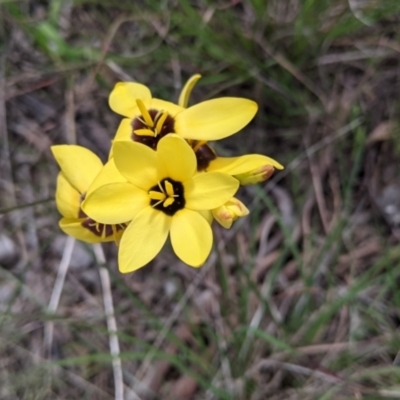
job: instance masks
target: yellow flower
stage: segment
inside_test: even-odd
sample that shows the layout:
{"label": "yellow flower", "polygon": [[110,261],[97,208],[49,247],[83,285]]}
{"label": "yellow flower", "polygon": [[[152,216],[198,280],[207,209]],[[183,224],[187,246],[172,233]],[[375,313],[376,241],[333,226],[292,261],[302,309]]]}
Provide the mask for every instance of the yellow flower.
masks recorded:
{"label": "yellow flower", "polygon": [[216,208],[227,202],[235,193],[239,185],[237,180],[225,174],[217,172],[196,174],[196,159],[194,153],[185,140],[174,134],[161,138],[155,151],[140,143],[129,141],[118,141],[114,143],[113,149],[115,165],[121,174],[126,178],[127,182],[110,183],[99,187],[92,192],[88,193],[83,204],[84,211],[93,218],[105,224],[117,224],[131,220],[121,239],[119,251],[119,270],[124,273],[134,271],[151,261],[160,252],[169,234],[174,251],[181,260],[194,267],[202,265],[211,251],[212,243],[212,229],[202,212]]}
{"label": "yellow flower", "polygon": [[221,206],[211,211],[213,216],[224,228],[229,229],[232,225],[235,220],[241,217],[248,215],[249,211],[245,205],[239,200],[235,198],[233,198]]}
{"label": "yellow flower", "polygon": [[225,97],[208,100],[187,108],[189,95],[194,85],[201,76],[196,74],[187,82],[179,98],[179,105],[152,97],[150,90],[142,84],[130,82],[123,82],[117,83],[110,95],[109,104],[112,110],[126,117],[122,120],[113,141],[132,140],[145,144],[155,150],[160,139],[170,133],[175,133],[187,140],[205,141],[222,139],[237,132],[249,123],[257,111],[257,104],[253,101],[243,98]]}
{"label": "yellow flower", "polygon": [[76,145],[58,145],[51,148],[53,154],[61,169],[57,179],[56,198],[57,208],[63,217],[59,223],[61,229],[67,234],[85,242],[94,243],[110,241],[118,241],[126,225],[122,221],[120,224],[110,225],[101,224],[93,220],[86,215],[81,208],[81,204],[89,187],[103,168],[103,164],[97,156],[87,149]]}

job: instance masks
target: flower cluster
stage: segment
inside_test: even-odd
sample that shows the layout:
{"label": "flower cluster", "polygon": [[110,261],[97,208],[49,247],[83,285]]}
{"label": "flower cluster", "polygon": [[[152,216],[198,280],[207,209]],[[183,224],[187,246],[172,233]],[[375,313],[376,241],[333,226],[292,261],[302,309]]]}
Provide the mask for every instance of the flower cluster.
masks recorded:
{"label": "flower cluster", "polygon": [[207,142],[224,138],[236,133],[249,123],[257,111],[257,103],[247,99],[228,97],[213,99],[188,107],[189,96],[200,75],[195,75],[186,83],[176,104],[152,97],[150,90],[142,84],[129,82],[117,83],[110,95],[109,103],[112,110],[125,117],[120,124],[113,141],[108,162],[104,166],[98,157],[86,148],[73,145],[59,145],[51,147],[53,154],[61,169],[57,180],[56,201],[58,209],[62,216],[60,227],[66,233],[76,238],[90,243],[114,241],[119,245],[119,270],[124,273],[130,272],[142,267],[153,259],[161,249],[169,236],[174,251],[181,260],[190,266],[197,267],[203,265],[211,250],[213,238],[211,226],[214,219],[225,228],[230,228],[236,219],[247,215],[249,211],[241,201],[234,197],[240,185],[254,184],[268,179],[276,169],[283,168],[277,161],[263,155],[255,154],[233,157],[219,157]]}

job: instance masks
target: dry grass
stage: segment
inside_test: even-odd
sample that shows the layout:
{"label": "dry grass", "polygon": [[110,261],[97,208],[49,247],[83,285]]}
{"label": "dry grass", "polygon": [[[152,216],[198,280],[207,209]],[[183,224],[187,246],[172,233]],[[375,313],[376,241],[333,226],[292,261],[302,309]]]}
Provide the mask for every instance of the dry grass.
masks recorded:
{"label": "dry grass", "polygon": [[[59,218],[53,199],[57,167],[48,150],[51,144],[76,142],[106,158],[119,118],[108,109],[107,96],[117,80],[135,80],[149,85],[156,96],[176,100],[183,83],[193,73],[200,72],[204,77],[193,93],[192,102],[226,94],[253,98],[259,103],[259,115],[245,131],[214,145],[221,154],[234,155],[253,151],[273,156],[287,167],[266,184],[241,190],[241,198],[251,209],[251,215],[228,231],[215,227],[216,244],[208,262],[198,271],[179,263],[168,247],[150,265],[136,273],[122,276],[117,271],[115,246],[104,246],[112,283],[122,361],[126,399],[362,399],[400,399],[399,362],[400,197],[399,74],[400,51],[399,38],[400,5],[393,1],[232,1],[216,2],[176,0],[159,2],[57,1],[8,1],[0,3],[0,399],[113,399],[114,386],[99,272],[91,247],[76,243],[56,314],[47,312],[65,242],[57,224]],[[51,349],[46,349],[45,327],[51,322],[54,327]]]}

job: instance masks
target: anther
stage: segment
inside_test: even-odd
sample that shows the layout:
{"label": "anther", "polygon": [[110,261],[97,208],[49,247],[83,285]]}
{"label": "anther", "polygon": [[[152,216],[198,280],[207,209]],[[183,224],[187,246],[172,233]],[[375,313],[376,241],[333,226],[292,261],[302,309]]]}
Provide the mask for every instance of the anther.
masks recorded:
{"label": "anther", "polygon": [[143,128],[145,129],[138,129],[133,131],[136,135],[141,136],[147,136],[154,137],[157,135],[152,130]]}
{"label": "anther", "polygon": [[155,127],[154,126],[154,123],[149,113],[142,100],[140,99],[136,99],[136,102],[139,109],[147,125],[151,128]]}
{"label": "anther", "polygon": [[165,186],[168,197],[175,197],[174,195],[174,191],[172,183],[168,181],[165,181]]}
{"label": "anther", "polygon": [[168,112],[165,111],[159,118],[157,122],[155,130],[157,130],[156,131],[158,135],[161,131],[163,127],[165,121],[168,116]]}

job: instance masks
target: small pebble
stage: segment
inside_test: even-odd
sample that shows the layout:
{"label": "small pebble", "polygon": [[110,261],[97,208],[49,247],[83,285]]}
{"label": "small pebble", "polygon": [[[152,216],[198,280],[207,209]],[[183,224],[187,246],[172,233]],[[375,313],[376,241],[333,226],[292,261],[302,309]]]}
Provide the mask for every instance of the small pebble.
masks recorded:
{"label": "small pebble", "polygon": [[17,247],[14,241],[9,237],[4,234],[0,234],[0,264],[7,267],[11,266],[14,263],[18,260],[18,254]]}

